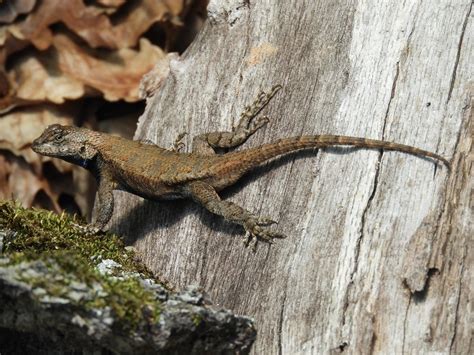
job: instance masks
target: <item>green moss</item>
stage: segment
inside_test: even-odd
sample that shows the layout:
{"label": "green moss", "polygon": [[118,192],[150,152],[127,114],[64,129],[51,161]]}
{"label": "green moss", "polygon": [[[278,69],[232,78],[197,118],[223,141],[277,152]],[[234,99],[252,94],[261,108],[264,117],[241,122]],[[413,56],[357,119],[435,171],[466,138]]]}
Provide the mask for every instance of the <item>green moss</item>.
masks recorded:
{"label": "green moss", "polygon": [[18,264],[24,261],[42,261],[51,271],[47,278],[41,278],[26,274],[23,279],[36,289],[43,288],[49,296],[66,297],[71,290],[68,286],[72,281],[83,283],[90,289],[97,288],[101,290],[91,299],[82,299],[74,302],[88,309],[110,307],[124,329],[133,329],[142,321],[155,323],[159,318],[160,306],[153,293],[142,286],[140,280],[134,277],[120,278],[104,275],[98,272],[96,267],[102,260],[110,259],[120,264],[125,272],[140,272],[143,276],[152,278],[151,274],[142,264],[137,261],[133,251],[125,249],[123,242],[118,236],[108,233],[101,235],[86,236],[74,224],[78,222],[72,217],[65,214],[58,215],[41,209],[25,209],[14,203],[0,201],[0,229],[7,229],[15,232],[5,236],[3,253],[8,256],[11,264]]}
{"label": "green moss", "polygon": [[195,326],[198,327],[201,323],[203,319],[203,317],[199,314],[195,313],[193,314],[192,315],[192,320]]}
{"label": "green moss", "polygon": [[109,233],[88,236],[83,234],[80,229],[76,228],[73,224],[78,222],[76,219],[64,213],[60,215],[55,214],[49,211],[34,208],[30,209],[23,208],[11,202],[0,202],[0,227],[10,229],[16,232],[15,236],[6,237],[4,253],[21,252],[27,257],[31,254],[36,255],[44,251],[65,250],[73,251],[87,259],[98,260],[111,259],[122,265],[125,271],[137,271],[151,277],[150,272],[140,263],[136,261],[133,252],[126,250],[120,237]]}

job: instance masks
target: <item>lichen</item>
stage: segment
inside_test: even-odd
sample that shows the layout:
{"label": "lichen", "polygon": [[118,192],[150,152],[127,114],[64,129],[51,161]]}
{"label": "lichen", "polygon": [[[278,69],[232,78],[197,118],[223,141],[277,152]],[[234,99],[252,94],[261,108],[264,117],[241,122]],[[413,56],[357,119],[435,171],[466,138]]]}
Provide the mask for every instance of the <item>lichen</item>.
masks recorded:
{"label": "lichen", "polygon": [[[3,255],[7,257],[9,266],[28,261],[37,261],[48,268],[48,278],[41,277],[27,270],[21,275],[21,281],[27,281],[35,291],[36,297],[57,297],[82,307],[86,310],[110,309],[123,330],[134,330],[140,323],[153,324],[158,321],[160,312],[160,303],[155,294],[144,286],[142,279],[152,278],[151,273],[138,261],[133,251],[127,249],[119,237],[110,233],[88,236],[74,225],[79,220],[64,213],[59,215],[40,209],[27,209],[8,201],[0,201],[0,230],[8,230],[3,239]],[[99,272],[97,265],[104,260],[112,260],[120,265],[122,277],[116,272],[112,275]],[[94,298],[81,293],[78,285],[84,285],[88,290],[95,289]]]}

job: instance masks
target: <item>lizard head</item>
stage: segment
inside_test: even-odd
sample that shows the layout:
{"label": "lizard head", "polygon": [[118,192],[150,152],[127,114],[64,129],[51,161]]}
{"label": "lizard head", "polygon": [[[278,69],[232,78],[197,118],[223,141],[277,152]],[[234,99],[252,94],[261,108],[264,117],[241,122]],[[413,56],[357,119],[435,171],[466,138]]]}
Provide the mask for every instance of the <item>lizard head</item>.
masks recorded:
{"label": "lizard head", "polygon": [[47,127],[41,135],[33,141],[31,148],[38,154],[59,158],[84,167],[98,154],[97,150],[91,143],[96,132],[91,131],[87,129],[68,126],[63,126],[58,124],[54,124]]}

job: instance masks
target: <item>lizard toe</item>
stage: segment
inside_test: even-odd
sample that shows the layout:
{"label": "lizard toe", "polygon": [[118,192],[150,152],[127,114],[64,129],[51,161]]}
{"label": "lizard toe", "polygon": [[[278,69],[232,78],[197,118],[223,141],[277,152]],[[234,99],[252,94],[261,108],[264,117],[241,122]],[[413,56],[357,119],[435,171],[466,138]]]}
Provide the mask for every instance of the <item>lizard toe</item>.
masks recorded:
{"label": "lizard toe", "polygon": [[72,225],[82,233],[87,236],[97,235],[98,234],[102,232],[101,228],[92,224],[86,225],[82,225],[75,223]]}
{"label": "lizard toe", "polygon": [[257,117],[250,122],[249,125],[248,129],[251,134],[252,134],[270,122],[270,120],[268,116],[264,116],[260,117]]}
{"label": "lizard toe", "polygon": [[278,224],[278,222],[268,217],[260,217],[258,218],[257,219],[257,224],[261,226],[268,226],[276,224]]}
{"label": "lizard toe", "polygon": [[268,226],[277,222],[267,218],[260,218],[258,219],[253,219],[244,224],[244,228],[246,229],[246,235],[244,243],[247,248],[251,243],[254,249],[256,249],[256,244],[260,241],[270,244],[274,244],[274,239],[281,239],[286,238],[286,235],[277,231],[271,230]]}

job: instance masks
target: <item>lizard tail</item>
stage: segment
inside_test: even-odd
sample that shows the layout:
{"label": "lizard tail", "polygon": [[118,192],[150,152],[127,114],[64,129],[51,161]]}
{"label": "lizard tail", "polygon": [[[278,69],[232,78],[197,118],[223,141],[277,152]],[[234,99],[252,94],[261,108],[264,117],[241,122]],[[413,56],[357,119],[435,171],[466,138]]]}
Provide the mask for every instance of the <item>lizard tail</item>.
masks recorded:
{"label": "lizard tail", "polygon": [[401,144],[378,140],[345,136],[329,135],[314,135],[312,136],[304,136],[280,139],[272,143],[262,145],[262,146],[238,152],[227,154],[228,158],[230,158],[234,161],[238,161],[242,172],[247,171],[268,160],[281,155],[299,150],[313,148],[318,148],[342,145],[375,149],[389,150],[402,152],[417,156],[430,158],[441,161],[450,169],[450,164],[448,160],[437,154],[424,150]]}

